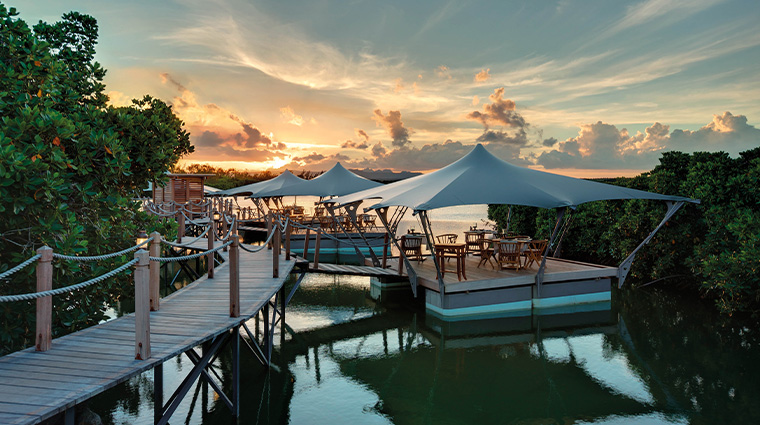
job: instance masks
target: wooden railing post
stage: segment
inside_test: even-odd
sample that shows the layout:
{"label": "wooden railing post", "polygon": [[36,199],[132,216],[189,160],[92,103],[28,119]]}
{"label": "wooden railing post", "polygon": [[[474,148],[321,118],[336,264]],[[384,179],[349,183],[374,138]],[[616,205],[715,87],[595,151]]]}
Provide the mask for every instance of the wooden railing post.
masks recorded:
{"label": "wooden railing post", "polygon": [[303,253],[303,257],[307,262],[308,260],[308,255],[310,239],[310,232],[311,230],[308,226],[306,229],[304,245]]}
{"label": "wooden railing post", "polygon": [[151,355],[150,336],[150,319],[149,280],[149,252],[141,249],[135,253],[135,258],[139,260],[135,267],[134,275],[135,283],[135,359],[140,360],[148,359]]}
{"label": "wooden railing post", "polygon": [[[52,340],[51,324],[52,322],[52,296],[41,297],[36,299],[36,351],[46,351],[51,348]],[[37,286],[37,292],[52,290],[52,266],[53,250],[49,247],[45,246],[37,249],[37,253],[41,256],[37,262],[36,272]]]}
{"label": "wooden railing post", "polygon": [[[267,215],[265,219],[266,221],[267,236],[269,236],[273,230],[273,223],[272,225],[273,220],[273,216],[271,215]],[[273,245],[273,243],[270,239],[270,241],[268,244],[268,249],[272,249]]]}
{"label": "wooden railing post", "polygon": [[321,236],[322,232],[321,231],[317,231],[316,239],[315,244],[315,251],[313,265],[314,263],[314,269],[318,269],[319,267],[319,260],[320,250]]}
{"label": "wooden railing post", "polygon": [[240,237],[237,235],[232,235],[231,238],[232,242],[229,254],[230,267],[229,271],[230,281],[230,317],[239,317],[240,311],[239,270],[239,244]]}
{"label": "wooden railing post", "polygon": [[279,249],[281,242],[280,238],[281,238],[280,228],[279,225],[275,224],[273,229],[274,233],[273,238],[273,250],[272,248],[273,256],[273,277],[278,279],[279,275],[279,261],[280,249]]}
{"label": "wooden railing post", "polygon": [[[149,271],[150,303],[150,311],[158,311],[160,307],[160,271],[161,263],[157,261],[150,261]],[[161,235],[157,232],[151,232],[151,241],[149,247],[149,252],[151,257],[160,257],[161,251]]]}
{"label": "wooden railing post", "polygon": [[238,229],[240,218],[240,212],[236,212],[235,217],[233,224],[233,232],[231,232],[235,235],[238,235],[239,233],[239,229]]}
{"label": "wooden railing post", "polygon": [[178,218],[178,228],[177,239],[177,243],[181,243],[185,232],[185,218],[184,214],[180,214]]}
{"label": "wooden railing post", "polygon": [[[207,235],[208,245],[208,250],[214,249],[214,242],[216,234],[216,224],[214,219],[215,211],[212,211],[209,216],[209,224],[210,228]],[[207,266],[208,278],[210,279],[214,277],[214,268],[215,264],[214,257],[214,252],[207,253]]]}
{"label": "wooden railing post", "polygon": [[383,252],[382,263],[382,267],[383,269],[387,268],[388,249],[389,245],[389,234],[385,232],[384,239]]}
{"label": "wooden railing post", "polygon": [[285,259],[289,261],[290,259],[290,244],[292,227],[290,223],[290,221],[287,221],[285,233],[285,249],[286,257]]}
{"label": "wooden railing post", "polygon": [[[221,216],[222,218],[222,234],[226,236],[227,235],[228,227],[226,211],[224,212],[223,212]],[[223,248],[223,252],[227,252],[227,247]]]}

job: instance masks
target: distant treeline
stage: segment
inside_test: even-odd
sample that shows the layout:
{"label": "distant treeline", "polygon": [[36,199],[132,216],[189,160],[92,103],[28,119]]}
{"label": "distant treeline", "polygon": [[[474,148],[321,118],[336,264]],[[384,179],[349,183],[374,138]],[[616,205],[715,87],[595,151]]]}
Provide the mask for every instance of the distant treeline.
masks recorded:
{"label": "distant treeline", "polygon": [[[669,285],[675,288],[698,290],[705,296],[713,298],[720,311],[729,314],[737,312],[760,313],[760,165],[760,148],[741,153],[736,159],[723,152],[699,152],[691,154],[679,152],[665,152],[654,170],[633,178],[603,179],[605,183],[654,192],[700,199],[701,205],[687,204],[660,230],[649,244],[641,249],[635,259],[627,283],[642,285],[659,279],[657,286]],[[571,213],[571,221],[561,243],[561,257],[616,266],[645,239],[663,218],[666,208],[664,203],[639,200],[593,202],[581,205]],[[548,239],[556,221],[556,211],[514,205],[509,230]],[[509,205],[489,205],[489,218],[504,229]]]}
{"label": "distant treeline", "polygon": [[[206,179],[206,184],[212,187],[224,190],[271,179],[280,174],[269,170],[258,172],[252,172],[233,169],[225,169],[216,167],[206,164],[192,164],[185,168],[181,167],[174,167],[173,172],[178,173],[201,174],[214,174],[214,176]],[[308,180],[316,177],[323,173],[320,171],[310,171],[304,170],[295,175],[301,178]]]}

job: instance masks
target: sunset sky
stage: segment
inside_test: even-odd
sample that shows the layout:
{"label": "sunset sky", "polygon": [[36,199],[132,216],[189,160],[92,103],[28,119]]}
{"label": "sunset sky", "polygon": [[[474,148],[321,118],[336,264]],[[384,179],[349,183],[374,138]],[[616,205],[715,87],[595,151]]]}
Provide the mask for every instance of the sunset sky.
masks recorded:
{"label": "sunset sky", "polygon": [[760,2],[756,0],[651,0],[624,2],[601,0],[519,1],[303,1],[207,0],[202,1],[26,0],[9,2],[28,23],[58,20],[62,14],[73,9],[96,17],[100,27],[97,59],[108,71],[106,82],[112,104],[120,105],[147,93],[170,102],[189,130],[196,150],[185,163],[202,162],[227,168],[325,170],[339,160],[347,167],[420,171],[437,169],[465,155],[475,143],[483,142],[492,153],[512,163],[580,177],[632,175],[655,166],[662,151],[723,150],[733,155],[760,145]]}

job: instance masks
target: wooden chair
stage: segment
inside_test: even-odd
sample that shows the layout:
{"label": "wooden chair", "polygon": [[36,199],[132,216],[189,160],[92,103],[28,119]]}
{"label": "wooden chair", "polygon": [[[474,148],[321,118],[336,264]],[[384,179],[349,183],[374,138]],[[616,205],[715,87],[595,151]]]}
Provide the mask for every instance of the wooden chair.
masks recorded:
{"label": "wooden chair", "polygon": [[328,232],[334,230],[334,226],[335,226],[333,218],[330,216],[324,216],[324,215],[318,217],[320,227],[323,231]]}
{"label": "wooden chair", "polygon": [[523,242],[517,241],[499,241],[497,244],[497,261],[499,265],[499,269],[512,268],[519,270],[522,266],[521,261],[521,254]]}
{"label": "wooden chair", "polygon": [[364,213],[363,220],[364,227],[367,231],[373,228],[378,230],[378,226],[377,226],[375,221],[377,217],[375,215],[365,214]]}
{"label": "wooden chair", "polygon": [[401,244],[403,251],[404,255],[410,260],[424,261],[425,259],[422,254],[422,237],[405,236],[407,235],[401,237]]}
{"label": "wooden chair", "polygon": [[492,241],[486,239],[484,234],[480,239],[480,260],[476,268],[478,268],[488,262],[495,270],[495,265],[490,261],[494,255],[494,250],[492,246]]}
{"label": "wooden chair", "polygon": [[479,253],[480,249],[480,243],[479,241],[483,234],[478,232],[465,232],[466,252],[469,253]]}
{"label": "wooden chair", "polygon": [[458,235],[454,234],[443,234],[436,236],[437,243],[456,243],[456,241],[458,237]]}
{"label": "wooden chair", "polygon": [[548,245],[548,240],[533,240],[528,243],[527,249],[522,253],[525,257],[525,268],[531,267],[535,263],[540,263]]}

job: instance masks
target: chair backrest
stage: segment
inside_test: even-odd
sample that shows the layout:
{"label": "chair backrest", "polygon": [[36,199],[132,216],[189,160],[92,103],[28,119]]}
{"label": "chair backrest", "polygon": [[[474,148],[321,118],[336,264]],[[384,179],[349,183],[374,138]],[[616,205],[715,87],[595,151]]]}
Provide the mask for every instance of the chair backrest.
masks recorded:
{"label": "chair backrest", "polygon": [[522,242],[501,241],[497,243],[498,249],[500,255],[510,254],[515,255],[519,255],[523,244]]}
{"label": "chair backrest", "polygon": [[458,237],[458,235],[454,234],[443,234],[436,236],[436,238],[437,242],[442,243],[456,243],[456,241]]}
{"label": "chair backrest", "polygon": [[537,255],[542,256],[543,256],[545,252],[548,245],[548,241],[546,240],[533,240],[529,242],[529,248],[533,251],[537,251]]}
{"label": "chair backrest", "polygon": [[472,233],[469,232],[465,233],[467,243],[477,243],[479,239],[483,238],[483,233]]}
{"label": "chair backrest", "polygon": [[420,237],[411,237],[403,236],[401,237],[402,241],[402,245],[404,249],[411,249],[421,247],[422,242],[422,238]]}
{"label": "chair backrest", "polygon": [[320,227],[324,228],[328,228],[332,227],[333,221],[333,220],[331,216],[319,216],[318,219],[319,219]]}

